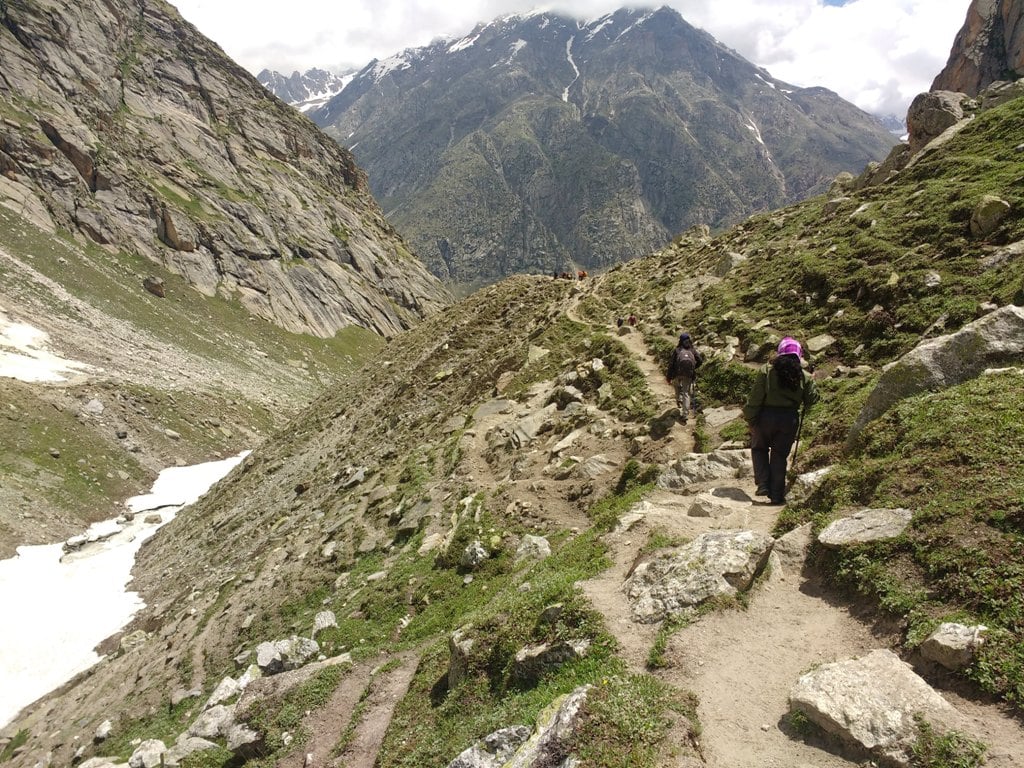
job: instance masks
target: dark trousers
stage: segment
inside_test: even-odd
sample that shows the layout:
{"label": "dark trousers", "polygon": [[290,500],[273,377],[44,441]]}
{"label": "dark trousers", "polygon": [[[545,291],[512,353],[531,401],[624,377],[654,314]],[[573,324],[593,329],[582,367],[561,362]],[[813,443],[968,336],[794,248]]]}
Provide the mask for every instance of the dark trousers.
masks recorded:
{"label": "dark trousers", "polygon": [[761,411],[751,430],[751,453],[755,483],[760,488],[766,488],[772,501],[781,502],[785,497],[786,473],[787,460],[798,430],[799,420],[798,410],[764,407]]}

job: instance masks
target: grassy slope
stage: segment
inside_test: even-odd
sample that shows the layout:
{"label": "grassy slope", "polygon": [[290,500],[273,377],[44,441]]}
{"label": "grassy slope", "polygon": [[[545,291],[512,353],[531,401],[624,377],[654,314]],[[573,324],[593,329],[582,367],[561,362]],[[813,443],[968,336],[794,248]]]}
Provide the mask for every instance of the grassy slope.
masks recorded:
{"label": "grassy slope", "polygon": [[[632,500],[629,489],[589,511],[598,526],[577,536],[553,535],[555,556],[525,572],[513,569],[502,543],[505,533],[522,533],[501,491],[482,499],[480,521],[465,516],[456,538],[483,537],[496,555],[466,588],[449,560],[415,557],[422,530],[400,547],[389,544],[394,510],[430,503],[447,519],[470,489],[452,477],[454,442],[437,427],[491,396],[500,373],[520,370],[508,391],[520,393],[531,383],[588,361],[596,344],[613,361],[616,343],[560,316],[566,289],[559,282],[517,278],[484,290],[391,343],[374,363],[347,383],[364,398],[327,394],[225,486],[198,504],[194,518],[175,520],[173,536],[212,554],[210,571],[152,588],[155,599],[172,606],[188,598],[199,616],[163,617],[165,635],[220,631],[220,646],[207,646],[199,676],[208,688],[233,668],[241,619],[254,603],[260,611],[245,642],[306,628],[327,599],[343,617],[337,631],[324,637],[329,653],[352,647],[358,658],[410,646],[425,653],[410,694],[399,706],[378,763],[382,766],[442,764],[492,727],[530,721],[553,696],[586,681],[607,689],[588,714],[586,765],[650,765],[671,710],[651,679],[623,676],[608,637],[572,585],[605,565],[599,530]],[[681,327],[703,339],[735,333],[746,346],[783,331],[804,338],[829,331],[838,341],[816,361],[824,379],[838,363],[883,363],[914,346],[923,331],[944,315],[949,330],[974,317],[981,301],[1006,301],[1018,292],[1024,268],[1019,257],[997,270],[983,271],[978,260],[994,246],[1021,239],[1020,156],[1014,149],[1024,132],[1024,99],[983,115],[944,150],[890,184],[856,193],[827,216],[823,198],[758,218],[708,241],[683,236],[665,252],[612,269],[597,296],[581,304],[580,314],[602,324],[627,310],[639,313],[651,347],[664,350]],[[878,598],[879,608],[907,618],[910,645],[938,618],[969,615],[993,626],[993,641],[969,674],[991,690],[1018,701],[1020,670],[1020,389],[1017,376],[997,376],[908,401],[866,430],[861,454],[843,457],[838,449],[873,378],[822,381],[825,401],[807,427],[812,462],[839,461],[834,477],[807,505],[791,511],[784,524],[812,518],[819,524],[842,512],[866,503],[911,506],[917,513],[911,532],[894,543],[855,551],[834,565],[838,579]],[[526,641],[584,634],[595,643],[594,657],[564,667],[537,688],[519,691],[508,677],[510,655]],[[468,621],[479,627],[467,681],[442,701],[446,633]],[[987,243],[970,238],[965,218],[983,193],[1004,195],[1014,211]],[[702,286],[700,310],[676,296],[677,288],[717,263],[730,250],[749,258],[723,281]],[[624,358],[606,374],[628,404],[626,415],[642,423],[648,412],[633,368]],[[364,463],[388,494],[355,519],[361,490],[341,487],[346,467]],[[746,366],[730,362],[707,381],[713,401],[736,405],[745,392]],[[177,563],[174,538],[167,536],[142,552],[141,582]],[[566,603],[564,618],[551,627],[536,624],[537,611],[554,600]],[[274,589],[252,596],[244,579],[224,579],[227,573],[251,571],[257,583],[268,573]],[[552,350],[539,366],[524,365],[530,343],[542,343]],[[327,539],[353,545],[333,560],[321,555]],[[136,689],[140,708],[171,688]],[[934,268],[943,276],[940,286],[924,291],[923,274]],[[387,560],[387,573],[371,590],[361,586]],[[375,524],[390,535],[363,548]],[[411,622],[399,633],[395,628],[408,612]],[[867,203],[870,218],[852,214]]]}
{"label": "grassy slope", "polygon": [[[75,329],[75,333],[53,335],[55,349],[101,368],[89,383],[47,388],[0,378],[5,411],[0,423],[0,475],[10,509],[37,521],[27,530],[12,521],[0,519],[0,551],[27,536],[41,542],[64,536],[91,521],[117,516],[122,499],[145,488],[155,470],[174,460],[199,461],[252,446],[338,376],[364,362],[383,342],[374,334],[359,328],[347,329],[331,339],[292,334],[253,317],[236,302],[222,297],[205,297],[189,287],[184,279],[132,253],[108,251],[65,235],[49,236],[0,206],[0,248],[28,269],[0,258],[3,303],[13,319],[40,322],[50,329]],[[108,406],[105,420],[78,418],[78,403],[98,396]],[[130,426],[132,441],[143,444],[145,455],[129,452],[114,436],[114,423]],[[158,299],[141,289],[143,275],[163,277],[168,298]],[[181,435],[181,441],[172,441],[162,433],[167,428]],[[68,296],[53,292],[47,280],[66,289]],[[95,317],[112,318],[110,325],[96,327]],[[52,448],[62,452],[58,461],[49,454]]]}

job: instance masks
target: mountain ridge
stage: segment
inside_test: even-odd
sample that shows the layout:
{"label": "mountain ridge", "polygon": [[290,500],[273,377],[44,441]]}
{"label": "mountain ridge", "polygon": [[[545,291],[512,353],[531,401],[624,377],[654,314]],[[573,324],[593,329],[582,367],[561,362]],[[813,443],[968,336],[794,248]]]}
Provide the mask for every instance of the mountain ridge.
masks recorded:
{"label": "mountain ridge", "polygon": [[337,97],[310,116],[357,154],[383,207],[435,273],[451,283],[488,281],[516,271],[543,272],[605,267],[648,251],[696,223],[715,227],[826,187],[840,170],[859,171],[869,160],[882,158],[896,140],[876,121],[823,88],[798,89],[776,80],[665,7],[654,11],[616,11],[581,28],[581,21],[543,12],[480,24],[464,38],[437,41],[367,65]]}

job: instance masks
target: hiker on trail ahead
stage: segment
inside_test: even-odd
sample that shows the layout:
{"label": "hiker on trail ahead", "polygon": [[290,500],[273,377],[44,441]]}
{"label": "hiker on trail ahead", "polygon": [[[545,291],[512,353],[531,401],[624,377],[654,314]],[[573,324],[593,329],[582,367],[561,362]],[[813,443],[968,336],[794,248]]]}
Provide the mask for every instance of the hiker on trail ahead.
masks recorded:
{"label": "hiker on trail ahead", "polygon": [[811,375],[804,371],[801,364],[802,348],[799,342],[790,337],[785,337],[778,346],[777,355],[773,362],[765,366],[756,380],[743,409],[743,415],[750,429],[752,463],[758,496],[767,496],[772,504],[784,504],[787,460],[801,423],[803,412],[818,402],[819,396]]}
{"label": "hiker on trail ahead", "polygon": [[676,401],[680,419],[683,424],[687,423],[697,368],[703,363],[703,357],[696,349],[689,334],[684,332],[680,335],[678,344],[672,353],[665,379],[675,386]]}

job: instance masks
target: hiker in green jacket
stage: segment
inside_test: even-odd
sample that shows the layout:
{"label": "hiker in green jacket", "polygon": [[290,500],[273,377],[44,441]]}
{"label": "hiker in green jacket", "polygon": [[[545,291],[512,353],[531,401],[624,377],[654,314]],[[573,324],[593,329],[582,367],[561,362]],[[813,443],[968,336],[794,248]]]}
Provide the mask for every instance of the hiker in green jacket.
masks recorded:
{"label": "hiker in green jacket", "polygon": [[802,409],[807,410],[820,399],[812,377],[801,367],[802,348],[799,342],[786,336],[779,344],[775,360],[764,368],[756,380],[743,409],[743,415],[750,429],[752,463],[758,496],[767,496],[772,504],[785,504],[785,491],[787,460],[798,431]]}

